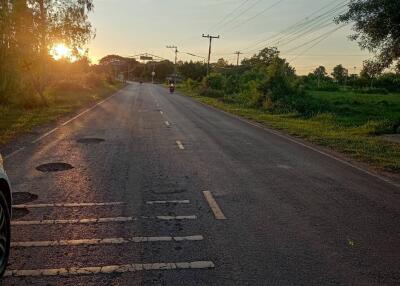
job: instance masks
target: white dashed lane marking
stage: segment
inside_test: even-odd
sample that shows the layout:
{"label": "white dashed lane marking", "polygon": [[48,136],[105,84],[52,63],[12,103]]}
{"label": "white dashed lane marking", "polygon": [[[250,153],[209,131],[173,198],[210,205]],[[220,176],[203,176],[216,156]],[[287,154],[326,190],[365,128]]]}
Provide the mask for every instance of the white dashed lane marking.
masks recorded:
{"label": "white dashed lane marking", "polygon": [[94,239],[67,240],[49,241],[37,241],[15,242],[11,242],[11,247],[17,248],[28,247],[40,247],[63,246],[93,245],[110,244],[120,244],[135,243],[158,242],[173,242],[196,241],[200,241],[204,239],[202,235],[194,235],[192,236],[179,236],[175,237],[169,236],[147,237],[114,238]]}
{"label": "white dashed lane marking", "polygon": [[159,200],[161,201],[148,201],[145,203],[151,205],[160,204],[188,204],[191,202],[188,200],[173,200],[165,201]]}
{"label": "white dashed lane marking", "polygon": [[212,195],[211,192],[207,191],[203,191],[204,196],[206,200],[214,214],[215,218],[218,220],[225,220],[226,218],[219,206],[218,204]]}
{"label": "white dashed lane marking", "polygon": [[165,125],[169,127],[170,125],[171,124],[167,121],[165,121]]}
{"label": "white dashed lane marking", "polygon": [[120,217],[98,218],[71,219],[65,220],[61,219],[57,220],[43,220],[21,221],[11,221],[11,225],[15,226],[22,225],[44,225],[67,224],[86,224],[101,223],[124,222],[128,222],[135,221],[143,219],[144,220],[149,220],[153,219],[158,220],[194,220],[198,218],[194,215],[187,216],[157,216],[151,217],[147,216],[135,217]]}
{"label": "white dashed lane marking", "polygon": [[101,266],[87,267],[74,267],[68,268],[48,269],[26,270],[10,270],[5,273],[4,277],[30,277],[53,276],[62,276],[83,275],[104,274],[121,273],[142,271],[161,270],[170,270],[193,269],[211,269],[215,267],[214,263],[211,261],[194,261],[192,262],[183,262],[161,263],[133,264]]}
{"label": "white dashed lane marking", "polygon": [[177,146],[178,144],[179,149],[184,150],[185,149],[181,141],[176,141]]}
{"label": "white dashed lane marking", "polygon": [[61,203],[41,204],[23,204],[13,205],[13,208],[18,208],[16,209],[25,208],[42,208],[61,207],[69,208],[76,207],[81,207],[102,206],[113,206],[122,205],[126,203],[120,202],[109,202],[107,203]]}

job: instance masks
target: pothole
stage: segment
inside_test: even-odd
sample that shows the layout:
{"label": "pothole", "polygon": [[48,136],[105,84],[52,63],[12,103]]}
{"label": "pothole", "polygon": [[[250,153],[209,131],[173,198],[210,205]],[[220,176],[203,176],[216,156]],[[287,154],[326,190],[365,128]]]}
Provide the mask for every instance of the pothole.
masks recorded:
{"label": "pothole", "polygon": [[77,140],[78,143],[87,144],[98,144],[104,142],[105,140],[101,138],[82,138]]}
{"label": "pothole", "polygon": [[151,192],[155,194],[167,194],[165,195],[172,194],[177,194],[182,193],[188,191],[185,189],[177,189],[161,190],[153,190],[152,188]]}
{"label": "pothole", "polygon": [[15,205],[28,203],[34,201],[38,199],[38,195],[27,192],[15,192],[12,194],[13,198],[13,204],[15,204]]}
{"label": "pothole", "polygon": [[60,162],[56,163],[50,163],[41,165],[35,168],[39,171],[44,172],[57,172],[64,171],[68,170],[73,169],[73,166],[69,164]]}
{"label": "pothole", "polygon": [[23,217],[29,214],[31,212],[26,208],[14,208],[12,212],[12,218],[14,219],[18,219]]}

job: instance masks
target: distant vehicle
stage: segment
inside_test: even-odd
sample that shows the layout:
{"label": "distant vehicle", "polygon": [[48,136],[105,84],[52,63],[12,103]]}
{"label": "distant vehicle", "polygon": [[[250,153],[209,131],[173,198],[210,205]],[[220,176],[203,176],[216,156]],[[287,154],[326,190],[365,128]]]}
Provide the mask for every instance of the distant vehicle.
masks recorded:
{"label": "distant vehicle", "polygon": [[140,81],[140,84],[143,84],[143,81]]}
{"label": "distant vehicle", "polygon": [[10,227],[11,213],[12,203],[10,182],[4,170],[3,163],[3,159],[0,153],[0,277],[4,274],[7,264],[10,252],[10,238],[11,232]]}

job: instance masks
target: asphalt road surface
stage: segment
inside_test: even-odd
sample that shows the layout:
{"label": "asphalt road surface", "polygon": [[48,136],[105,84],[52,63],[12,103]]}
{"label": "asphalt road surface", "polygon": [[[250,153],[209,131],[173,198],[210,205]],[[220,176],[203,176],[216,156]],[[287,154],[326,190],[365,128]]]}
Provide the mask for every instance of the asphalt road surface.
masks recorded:
{"label": "asphalt road surface", "polygon": [[162,86],[132,83],[105,101],[69,120],[47,133],[31,134],[32,140],[6,158],[6,168],[13,183],[15,204],[12,231],[12,254],[6,276],[0,281],[1,285],[286,285],[400,285],[400,192],[399,187],[289,139],[198,103],[177,93],[171,95]]}

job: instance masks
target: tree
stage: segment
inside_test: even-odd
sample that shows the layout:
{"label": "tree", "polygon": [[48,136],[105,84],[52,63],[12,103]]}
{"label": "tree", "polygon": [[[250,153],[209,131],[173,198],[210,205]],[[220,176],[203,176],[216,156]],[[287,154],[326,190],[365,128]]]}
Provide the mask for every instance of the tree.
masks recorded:
{"label": "tree", "polygon": [[223,58],[221,58],[217,60],[216,67],[221,67],[223,68],[229,66],[229,65],[228,61]]}
{"label": "tree", "polygon": [[184,78],[189,79],[189,78],[194,80],[199,81],[206,75],[206,66],[201,62],[195,62],[191,61],[189,62],[185,62],[182,64],[178,66],[178,71]]}
{"label": "tree", "polygon": [[[160,81],[164,81],[167,77],[168,76],[174,73],[175,66],[173,65],[175,64],[168,60],[163,60],[163,61],[156,63],[155,62],[155,67],[156,79]],[[154,65],[152,63],[148,63],[152,66]],[[149,71],[149,75],[151,75],[151,71]]]}
{"label": "tree", "polygon": [[400,61],[396,64],[395,69],[396,73],[399,74],[400,74]]}
{"label": "tree", "polygon": [[318,67],[314,70],[313,74],[318,77],[323,78],[327,76],[326,68],[324,66],[320,66]]}
{"label": "tree", "polygon": [[399,15],[400,7],[400,1],[396,0],[351,0],[348,11],[337,18],[338,23],[354,23],[355,34],[350,37],[353,40],[357,40],[362,49],[366,49],[376,54],[376,65],[381,71],[390,66],[400,58],[400,19]]}
{"label": "tree", "polygon": [[334,68],[332,73],[331,74],[336,81],[340,84],[342,84],[347,80],[348,76],[348,70],[345,68],[340,64],[335,67]]}
{"label": "tree", "polygon": [[365,79],[370,80],[370,86],[372,89],[374,79],[376,79],[382,72],[382,70],[380,64],[375,62],[376,61],[369,60],[367,60],[363,62],[363,68],[360,74],[361,78]]}
{"label": "tree", "polygon": [[242,61],[242,65],[248,65],[252,66],[261,65],[267,65],[271,64],[274,59],[278,57],[280,53],[276,47],[271,47],[273,48],[266,47],[257,54],[252,56],[250,59],[245,59]]}
{"label": "tree", "polygon": [[320,81],[325,79],[327,75],[326,68],[323,66],[319,66],[319,67],[315,69],[313,73],[316,78],[317,76],[317,83],[318,81],[317,85],[319,89],[320,86]]}

